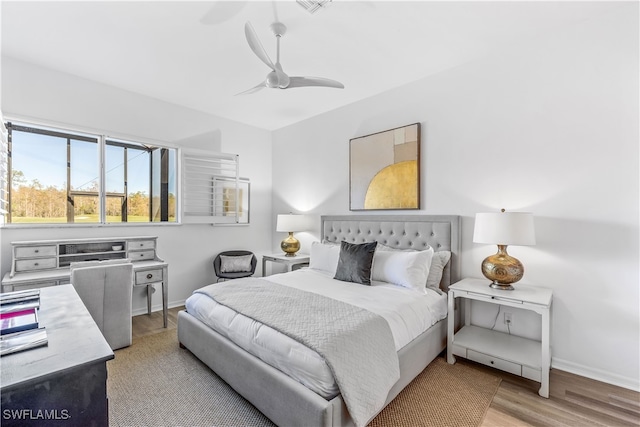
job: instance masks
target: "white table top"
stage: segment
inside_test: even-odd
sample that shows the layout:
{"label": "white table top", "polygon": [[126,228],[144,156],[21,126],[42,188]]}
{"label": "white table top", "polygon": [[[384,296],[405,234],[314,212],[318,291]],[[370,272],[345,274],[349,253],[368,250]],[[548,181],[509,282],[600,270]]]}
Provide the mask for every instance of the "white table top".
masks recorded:
{"label": "white table top", "polygon": [[516,300],[538,305],[547,306],[551,305],[552,295],[552,290],[548,288],[531,285],[517,283],[513,284],[515,290],[508,290],[494,289],[489,286],[490,282],[488,279],[466,278],[450,286],[448,290],[463,291],[488,297],[500,300]]}
{"label": "white table top", "polygon": [[114,354],[88,311],[72,285],[62,285],[50,287],[41,288],[40,295],[39,324],[47,329],[48,345],[0,357],[0,384],[2,389],[19,385],[25,384],[81,366],[109,360],[114,358]]}
{"label": "white table top", "polygon": [[301,253],[297,253],[296,256],[287,256],[283,253],[264,255],[263,254],[263,258],[268,260],[281,262],[286,263],[293,263],[295,264],[308,262],[310,258],[309,254]]}

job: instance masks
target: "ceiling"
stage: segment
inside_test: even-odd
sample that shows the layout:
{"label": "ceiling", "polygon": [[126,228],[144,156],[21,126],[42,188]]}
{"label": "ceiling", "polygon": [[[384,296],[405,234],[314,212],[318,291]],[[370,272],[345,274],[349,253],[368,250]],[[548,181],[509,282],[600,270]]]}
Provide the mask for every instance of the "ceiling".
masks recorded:
{"label": "ceiling", "polygon": [[[615,2],[427,1],[358,1],[336,0],[314,14],[310,14],[294,1],[90,1],[3,1],[1,29],[3,55],[161,100],[269,130],[277,129],[488,55],[518,47],[523,41],[605,13],[620,4]],[[271,58],[275,61],[275,38],[268,26],[275,21],[283,22],[289,29],[281,41],[281,62],[288,75],[327,77],[342,82],[346,89],[325,88],[265,89],[250,95],[235,95],[264,81],[269,69],[251,51],[245,39],[244,25],[249,20]]]}

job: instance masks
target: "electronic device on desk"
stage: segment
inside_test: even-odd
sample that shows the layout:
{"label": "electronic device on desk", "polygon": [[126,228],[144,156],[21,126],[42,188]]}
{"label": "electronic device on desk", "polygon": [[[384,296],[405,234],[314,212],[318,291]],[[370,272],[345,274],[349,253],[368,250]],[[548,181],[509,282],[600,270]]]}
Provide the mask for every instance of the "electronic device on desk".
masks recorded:
{"label": "electronic device on desk", "polygon": [[40,291],[36,289],[5,293],[0,295],[0,356],[17,352],[44,345],[48,343],[46,332],[44,327],[40,327],[38,317],[38,311],[40,304]]}

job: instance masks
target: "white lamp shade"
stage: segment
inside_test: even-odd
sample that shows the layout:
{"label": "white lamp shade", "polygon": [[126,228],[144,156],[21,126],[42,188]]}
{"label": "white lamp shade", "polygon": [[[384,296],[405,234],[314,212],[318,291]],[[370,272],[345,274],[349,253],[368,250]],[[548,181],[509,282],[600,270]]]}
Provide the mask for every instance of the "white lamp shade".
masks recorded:
{"label": "white lamp shade", "polygon": [[276,232],[296,232],[303,231],[307,230],[308,224],[307,218],[305,215],[287,214],[278,214],[277,219]]}
{"label": "white lamp shade", "polygon": [[536,245],[533,216],[531,213],[517,212],[499,212],[497,213],[476,213],[473,242],[478,243],[505,245]]}

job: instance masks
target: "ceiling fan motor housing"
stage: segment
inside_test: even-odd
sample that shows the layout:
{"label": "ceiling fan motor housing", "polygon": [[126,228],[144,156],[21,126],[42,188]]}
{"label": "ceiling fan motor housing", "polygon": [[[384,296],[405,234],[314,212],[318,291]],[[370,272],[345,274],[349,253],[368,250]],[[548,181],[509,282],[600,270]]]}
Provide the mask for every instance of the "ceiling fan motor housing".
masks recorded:
{"label": "ceiling fan motor housing", "polygon": [[279,86],[279,79],[277,74],[275,71],[271,71],[273,72],[268,73],[266,80],[266,86],[270,88],[278,88]]}
{"label": "ceiling fan motor housing", "polygon": [[270,25],[270,28],[276,37],[280,37],[284,35],[285,35],[287,29],[286,25],[280,22],[275,22]]}

